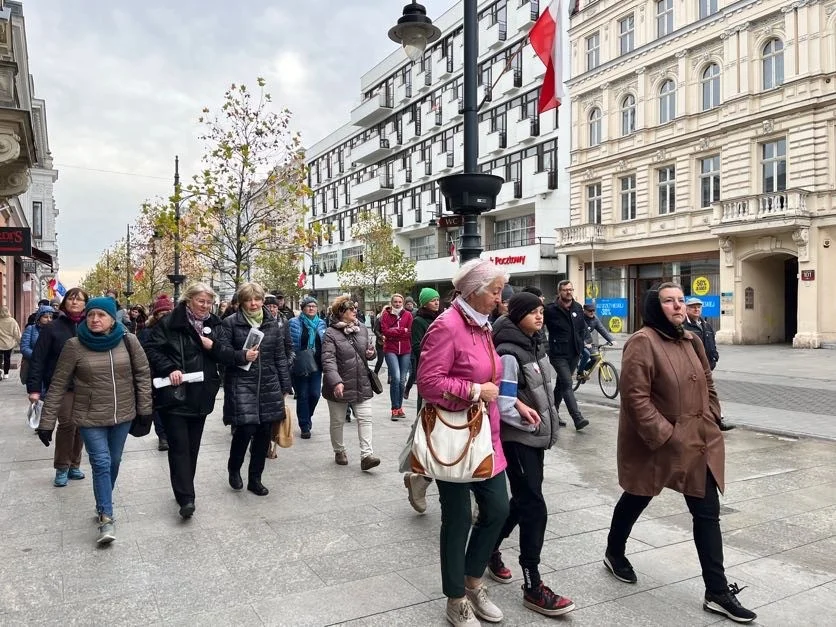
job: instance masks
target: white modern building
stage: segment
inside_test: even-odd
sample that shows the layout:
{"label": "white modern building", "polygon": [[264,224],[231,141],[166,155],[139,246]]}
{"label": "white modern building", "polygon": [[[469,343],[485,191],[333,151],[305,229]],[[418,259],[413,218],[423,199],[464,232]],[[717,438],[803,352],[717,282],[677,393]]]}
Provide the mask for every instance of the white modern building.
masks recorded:
{"label": "white modern building", "polygon": [[[434,21],[443,34],[414,64],[398,49],[361,77],[361,102],[350,113],[350,122],[307,149],[312,197],[307,222],[328,224],[332,233],[317,251],[317,272],[309,273],[307,287],[327,300],[340,293],[337,273],[344,261],[362,256],[364,247],[351,239],[352,225],[362,211],[371,211],[392,222],[397,244],[417,262],[418,289],[430,285],[444,294],[459,263],[450,252],[458,243],[460,227],[448,216],[436,181],[441,177],[461,171],[463,164],[462,101],[463,10],[460,2]],[[537,115],[537,99],[545,70],[525,38],[546,3],[533,0],[487,0],[479,4],[479,98],[479,165],[482,171],[505,178],[495,209],[479,217],[485,256],[508,268],[514,286],[534,285],[553,295],[558,280],[567,273],[565,257],[555,252],[555,228],[569,225],[569,188],[565,170],[568,164],[569,107]]]}

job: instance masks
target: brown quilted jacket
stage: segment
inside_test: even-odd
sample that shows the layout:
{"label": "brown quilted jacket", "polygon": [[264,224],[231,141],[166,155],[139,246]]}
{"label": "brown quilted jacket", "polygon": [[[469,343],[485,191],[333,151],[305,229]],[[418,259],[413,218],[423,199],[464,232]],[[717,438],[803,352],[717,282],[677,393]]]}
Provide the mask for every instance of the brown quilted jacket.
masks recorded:
{"label": "brown quilted jacket", "polygon": [[[133,420],[138,415],[147,416],[152,414],[151,380],[147,357],[134,334],[126,334],[125,340],[109,351],[93,351],[82,345],[77,337],[67,341],[60,355],[43,408],[40,429],[53,430],[60,404],[66,390],[73,384],[75,393],[72,410],[72,420],[78,427],[96,427],[109,426]],[[126,342],[131,346],[129,351]]]}

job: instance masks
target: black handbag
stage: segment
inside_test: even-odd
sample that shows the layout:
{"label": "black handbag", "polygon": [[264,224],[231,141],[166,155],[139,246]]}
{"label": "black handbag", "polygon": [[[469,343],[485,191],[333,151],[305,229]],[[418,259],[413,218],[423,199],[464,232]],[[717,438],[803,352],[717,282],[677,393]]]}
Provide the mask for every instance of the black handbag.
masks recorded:
{"label": "black handbag", "polygon": [[302,377],[311,375],[313,373],[318,371],[319,367],[316,362],[315,354],[315,350],[311,349],[305,349],[296,353],[292,371],[293,375]]}
{"label": "black handbag", "polygon": [[367,374],[369,378],[371,388],[375,394],[381,394],[383,391],[383,387],[379,377],[368,365],[368,361],[361,352],[353,338],[349,340],[357,353],[360,360],[365,366]]}

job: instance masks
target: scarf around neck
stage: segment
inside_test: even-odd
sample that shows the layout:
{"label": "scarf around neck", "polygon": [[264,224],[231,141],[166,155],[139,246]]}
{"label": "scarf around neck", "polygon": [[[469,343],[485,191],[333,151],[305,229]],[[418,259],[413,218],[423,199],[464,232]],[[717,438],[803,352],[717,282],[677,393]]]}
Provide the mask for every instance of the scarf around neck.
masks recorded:
{"label": "scarf around neck", "polygon": [[314,349],[320,320],[316,313],[312,318],[303,313],[301,316],[304,324],[308,331],[307,345],[306,349]]}
{"label": "scarf around neck", "polygon": [[356,322],[350,324],[343,321],[338,321],[332,324],[334,328],[342,330],[344,334],[349,335],[357,333],[359,330],[359,326]]}
{"label": "scarf around neck", "polygon": [[253,327],[259,327],[263,323],[264,315],[264,309],[260,309],[256,312],[251,313],[245,310],[241,310],[246,321]]}
{"label": "scarf around neck", "polygon": [[197,317],[188,306],[185,307],[188,321],[194,328],[197,332],[200,337],[203,332],[204,323],[212,315],[208,312],[202,317]]}
{"label": "scarf around neck", "polygon": [[680,339],[684,336],[685,329],[682,325],[674,326],[668,319],[663,312],[659,296],[659,290],[652,289],[647,292],[642,310],[643,325],[654,329],[657,333],[675,340]]}
{"label": "scarf around neck", "polygon": [[91,350],[98,352],[105,352],[113,349],[121,342],[126,332],[124,325],[121,322],[117,322],[108,334],[101,334],[93,333],[88,327],[85,319],[77,326],[77,337],[82,345]]}
{"label": "scarf around neck", "polygon": [[489,316],[478,312],[469,305],[461,296],[457,296],[454,302],[464,314],[472,320],[478,327],[482,328],[486,327],[490,330]]}
{"label": "scarf around neck", "polygon": [[76,314],[73,314],[65,312],[64,311],[64,315],[76,324],[78,324],[85,319],[85,315],[83,311]]}

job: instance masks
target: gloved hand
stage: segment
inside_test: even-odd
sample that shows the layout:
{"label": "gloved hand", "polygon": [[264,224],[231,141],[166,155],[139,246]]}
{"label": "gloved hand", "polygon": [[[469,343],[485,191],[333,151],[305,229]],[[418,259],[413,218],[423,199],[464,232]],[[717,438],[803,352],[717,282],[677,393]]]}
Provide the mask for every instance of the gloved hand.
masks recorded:
{"label": "gloved hand", "polygon": [[153,421],[153,415],[137,415],[135,419],[138,423],[145,425],[147,424],[151,424]]}
{"label": "gloved hand", "polygon": [[38,429],[37,434],[39,438],[45,447],[49,447],[52,440],[52,436],[53,434],[52,430]]}

